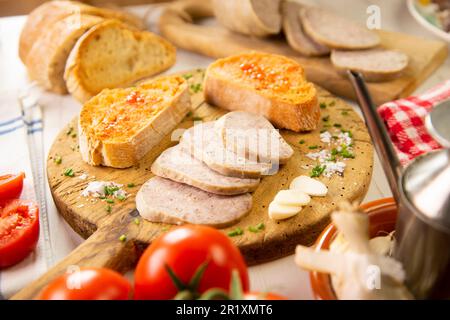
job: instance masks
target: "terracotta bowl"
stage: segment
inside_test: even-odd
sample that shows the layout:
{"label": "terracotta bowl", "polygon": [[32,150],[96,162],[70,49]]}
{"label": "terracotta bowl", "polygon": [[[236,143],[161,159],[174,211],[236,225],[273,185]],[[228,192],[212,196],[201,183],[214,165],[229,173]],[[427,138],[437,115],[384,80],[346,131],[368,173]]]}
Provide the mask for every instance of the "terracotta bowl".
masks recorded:
{"label": "terracotta bowl", "polygon": [[[397,207],[393,198],[385,198],[360,205],[361,209],[369,215],[369,230],[371,238],[392,232],[395,228],[397,213]],[[328,274],[316,272],[310,272],[310,281],[314,297],[318,300],[337,300],[337,298],[331,284],[331,279]],[[316,250],[328,250],[331,243],[335,238],[337,229],[332,223],[326,227],[317,239],[315,245]]]}

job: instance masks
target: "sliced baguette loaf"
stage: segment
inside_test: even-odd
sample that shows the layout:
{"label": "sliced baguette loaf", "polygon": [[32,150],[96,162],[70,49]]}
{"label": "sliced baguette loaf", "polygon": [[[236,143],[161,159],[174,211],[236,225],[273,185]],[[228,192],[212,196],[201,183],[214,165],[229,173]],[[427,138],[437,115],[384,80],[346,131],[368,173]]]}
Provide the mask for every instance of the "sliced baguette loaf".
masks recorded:
{"label": "sliced baguette loaf", "polygon": [[306,33],[315,41],[331,48],[342,49],[348,49],[350,50],[372,48],[380,44],[380,39],[376,32],[371,31],[366,28],[326,10],[315,7],[306,7],[301,10],[301,19],[303,27]]}
{"label": "sliced baguette loaf", "polygon": [[213,0],[213,4],[214,14],[218,21],[229,30],[240,33],[253,36],[265,36],[279,33],[281,28],[280,0]]}
{"label": "sliced baguette loaf", "polygon": [[284,1],[282,4],[282,22],[283,30],[286,36],[287,41],[291,48],[292,48],[303,55],[308,56],[320,56],[330,54],[330,49],[326,46],[319,43],[310,38],[304,31],[300,19],[300,14],[301,10],[304,6],[296,2],[290,1]]}
{"label": "sliced baguette loaf", "polygon": [[317,126],[320,116],[320,111],[317,100],[317,93],[313,84],[306,81],[303,68],[294,60],[278,55],[254,52],[249,52],[217,60],[208,67],[205,74],[204,91],[206,101],[214,105],[230,110],[239,110],[262,115],[272,122],[278,128],[284,128],[299,132],[303,131],[314,130]]}
{"label": "sliced baguette loaf", "polygon": [[174,64],[176,51],[175,47],[162,38],[150,32],[133,30],[117,20],[108,20],[93,27],[80,38],[70,54],[66,65],[65,78],[68,90],[77,100],[84,102],[105,88],[115,88],[130,85],[140,79],[154,75],[165,70]]}
{"label": "sliced baguette loaf", "polygon": [[78,122],[80,151],[83,160],[92,165],[100,165],[118,168],[125,168],[134,165],[182,120],[190,108],[190,97],[187,83],[183,78],[176,76],[164,77],[146,82],[137,87],[122,89],[106,89],[85,103],[81,111]]}
{"label": "sliced baguette loaf", "polygon": [[20,36],[19,45],[19,55],[24,64],[28,55],[35,42],[45,33],[47,29],[56,22],[70,15],[77,14],[85,14],[92,15],[104,18],[115,19],[121,20],[125,23],[140,29],[144,29],[144,24],[141,19],[129,13],[122,11],[95,7],[76,1],[48,1],[39,6],[28,15],[27,20]]}
{"label": "sliced baguette loaf", "polygon": [[344,74],[347,70],[351,70],[359,72],[364,76],[365,80],[370,82],[387,81],[399,77],[407,67],[409,59],[407,55],[398,51],[382,49],[367,49],[369,50],[349,51],[342,51],[334,50],[331,55],[331,60],[334,66]]}
{"label": "sliced baguette loaf", "polygon": [[66,17],[49,26],[46,30],[36,41],[28,54],[25,62],[30,78],[36,81],[42,87],[50,91],[61,94],[68,93],[64,79],[64,72],[67,59],[77,40],[88,30],[95,25],[106,20],[96,16],[81,14],[74,14]]}

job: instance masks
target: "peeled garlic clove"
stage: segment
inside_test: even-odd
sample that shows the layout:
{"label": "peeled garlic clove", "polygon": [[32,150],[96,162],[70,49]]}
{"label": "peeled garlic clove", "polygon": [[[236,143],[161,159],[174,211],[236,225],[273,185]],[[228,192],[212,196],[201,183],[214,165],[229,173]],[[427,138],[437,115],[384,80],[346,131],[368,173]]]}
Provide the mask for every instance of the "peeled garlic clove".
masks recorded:
{"label": "peeled garlic clove", "polygon": [[328,190],[325,184],[317,180],[307,176],[298,176],[292,181],[290,185],[290,189],[303,191],[305,193],[311,196],[324,196],[327,194]]}
{"label": "peeled garlic clove", "polygon": [[281,220],[289,218],[294,216],[300,212],[302,208],[303,207],[298,207],[282,205],[278,203],[273,201],[274,202],[271,202],[268,209],[269,217],[274,220]]}
{"label": "peeled garlic clove", "polygon": [[275,202],[282,205],[291,206],[304,206],[308,204],[311,200],[310,196],[302,191],[300,190],[282,190],[277,193],[277,194],[274,199],[274,203]]}

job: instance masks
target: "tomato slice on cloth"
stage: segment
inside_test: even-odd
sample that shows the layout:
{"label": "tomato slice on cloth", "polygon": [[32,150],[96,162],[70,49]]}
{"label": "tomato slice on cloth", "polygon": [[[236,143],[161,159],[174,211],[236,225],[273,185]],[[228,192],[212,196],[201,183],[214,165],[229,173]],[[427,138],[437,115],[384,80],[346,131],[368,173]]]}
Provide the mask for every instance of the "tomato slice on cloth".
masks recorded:
{"label": "tomato slice on cloth", "polygon": [[39,210],[37,204],[32,201],[17,199],[6,202],[4,207],[0,208],[0,268],[9,267],[23,260],[29,253],[33,251],[37,243],[39,236]]}
{"label": "tomato slice on cloth", "polygon": [[67,273],[57,278],[45,288],[44,288],[39,297],[42,300],[126,300],[130,297],[131,286],[127,279],[116,271],[104,268],[83,268],[71,273]]}
{"label": "tomato slice on cloth", "polygon": [[0,175],[0,205],[8,200],[12,199],[19,198],[23,188],[23,182],[25,175],[23,172],[18,174],[12,174]]}
{"label": "tomato slice on cloth", "polygon": [[[209,289],[214,288],[224,289],[228,293],[232,273],[234,269],[238,273],[243,290],[247,292],[249,285],[249,279],[246,264],[239,250],[224,233],[210,227],[195,225],[186,225],[174,229],[157,238],[147,249],[139,261],[135,273],[135,299],[153,299],[162,300],[174,298],[177,294],[184,293],[194,299]],[[175,285],[174,276],[180,281]]]}

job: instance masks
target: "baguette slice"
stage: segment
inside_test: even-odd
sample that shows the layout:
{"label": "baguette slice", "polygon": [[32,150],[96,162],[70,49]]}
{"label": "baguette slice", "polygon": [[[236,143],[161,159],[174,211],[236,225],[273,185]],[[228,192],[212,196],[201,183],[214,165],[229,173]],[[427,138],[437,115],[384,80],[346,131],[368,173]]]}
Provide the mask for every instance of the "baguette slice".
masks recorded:
{"label": "baguette slice", "polygon": [[399,51],[382,49],[367,49],[369,50],[351,51],[340,51],[334,50],[331,55],[331,60],[334,66],[343,73],[347,70],[351,70],[359,72],[363,75],[366,81],[373,82],[385,81],[394,79],[400,76],[407,67],[409,59],[407,55]]}
{"label": "baguette slice", "polygon": [[48,1],[39,6],[28,15],[27,20],[20,36],[19,45],[19,55],[21,60],[25,63],[28,55],[35,42],[45,33],[45,30],[58,21],[63,19],[72,14],[85,14],[92,15],[104,18],[117,19],[129,25],[143,30],[145,26],[141,19],[134,15],[123,11],[95,7],[75,1]]}
{"label": "baguette slice", "polygon": [[261,37],[279,33],[281,28],[280,0],[213,0],[214,15],[220,23],[228,29],[232,31],[248,35]]}
{"label": "baguette slice", "polygon": [[315,41],[331,48],[340,49],[347,49],[351,50],[372,48],[380,44],[380,38],[375,32],[371,31],[366,28],[323,9],[315,7],[306,7],[301,10],[301,18],[304,30]]}
{"label": "baguette slice", "polygon": [[39,85],[48,90],[56,93],[63,94],[68,93],[64,79],[64,71],[69,54],[78,39],[88,30],[92,27],[106,20],[96,16],[82,14],[82,15],[75,14],[68,16],[48,27],[44,33],[36,41],[27,56],[26,63],[27,68],[30,78],[36,81]]}
{"label": "baguette slice", "polygon": [[78,101],[84,102],[105,88],[115,88],[130,85],[140,79],[154,75],[167,69],[175,63],[176,48],[165,40],[150,32],[132,30],[122,23],[116,20],[108,20],[93,27],[80,38],[70,54],[66,65],[65,78],[68,90]]}
{"label": "baguette slice", "polygon": [[278,55],[254,52],[249,52],[217,60],[208,67],[205,75],[204,92],[206,101],[214,105],[230,110],[240,110],[262,115],[272,122],[276,127],[288,129],[298,132],[303,131],[313,130],[317,127],[320,116],[316,90],[313,84],[306,81],[303,68],[294,60]]}
{"label": "baguette slice", "polygon": [[304,6],[298,3],[291,1],[284,1],[282,4],[282,20],[283,29],[290,47],[305,56],[320,56],[330,54],[330,49],[326,46],[315,41],[304,32],[300,19],[300,14],[301,10]]}
{"label": "baguette slice", "polygon": [[134,165],[166,135],[176,127],[190,109],[190,97],[187,83],[183,78],[176,76],[163,77],[144,83],[138,87],[134,87],[123,89],[106,89],[85,103],[81,111],[78,122],[79,132],[79,142],[82,159],[88,163],[95,166],[101,165],[118,168],[125,168]]}

